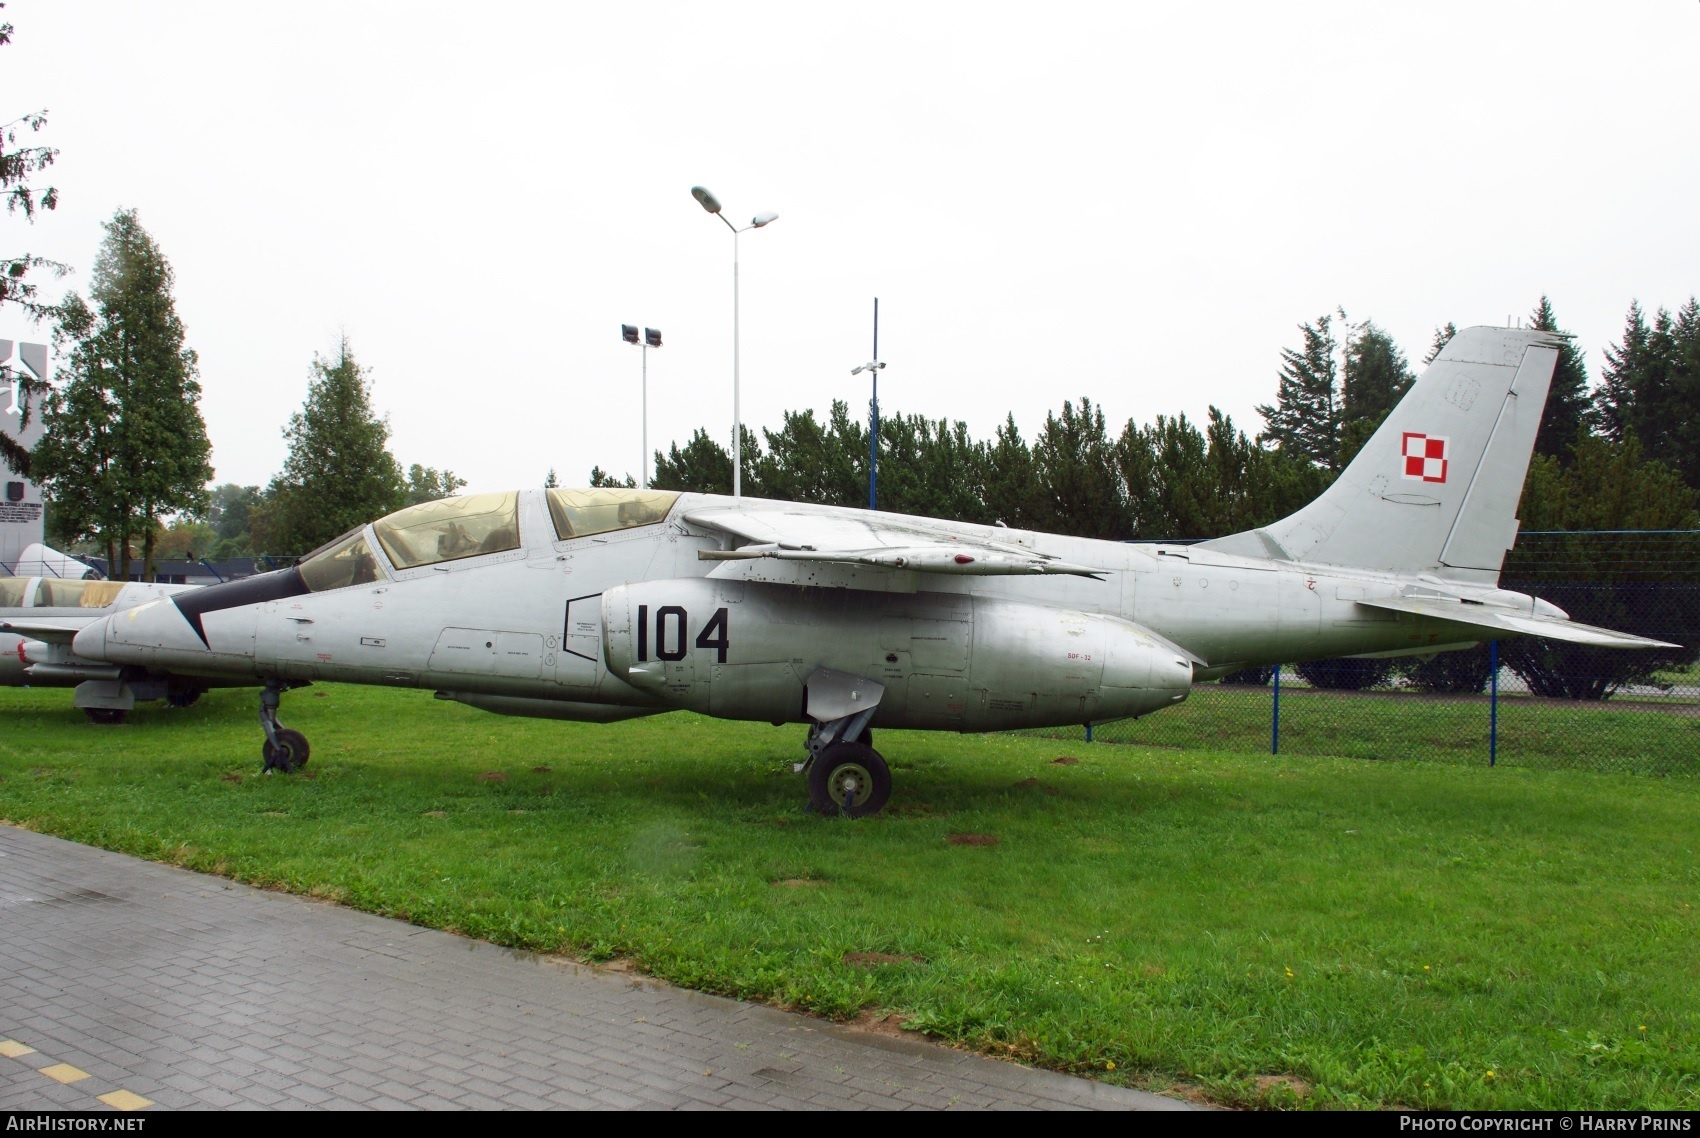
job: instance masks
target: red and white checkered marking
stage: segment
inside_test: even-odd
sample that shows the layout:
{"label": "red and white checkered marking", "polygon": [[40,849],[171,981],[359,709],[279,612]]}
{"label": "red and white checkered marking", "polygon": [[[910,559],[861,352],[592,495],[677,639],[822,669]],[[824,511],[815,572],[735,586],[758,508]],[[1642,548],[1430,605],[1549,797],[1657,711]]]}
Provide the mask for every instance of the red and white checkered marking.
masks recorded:
{"label": "red and white checkered marking", "polygon": [[1445,437],[1435,436],[1412,432],[1404,432],[1402,442],[1402,452],[1404,463],[1403,474],[1404,478],[1444,484],[1447,478],[1449,440]]}

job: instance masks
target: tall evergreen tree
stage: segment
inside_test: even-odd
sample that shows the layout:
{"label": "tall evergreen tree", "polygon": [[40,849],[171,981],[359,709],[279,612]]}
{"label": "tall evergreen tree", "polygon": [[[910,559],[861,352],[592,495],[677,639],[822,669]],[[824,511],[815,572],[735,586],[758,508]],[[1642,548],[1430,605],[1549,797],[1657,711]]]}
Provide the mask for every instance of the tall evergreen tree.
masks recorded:
{"label": "tall evergreen tree", "polygon": [[1333,332],[1331,315],[1323,315],[1314,323],[1301,324],[1302,348],[1281,350],[1282,365],[1275,404],[1256,407],[1268,424],[1258,441],[1273,444],[1289,456],[1337,471],[1341,417],[1341,405],[1336,356],[1338,345]]}
{"label": "tall evergreen tree", "polygon": [[184,346],[185,330],[174,308],[172,270],[154,240],[142,229],[134,210],[122,210],[105,226],[106,234],[92,277],[93,309],[73,293],[56,309],[65,383],[48,397],[44,436],[34,451],[34,473],[56,502],[57,524],[105,545],[118,576],[128,576],[131,539],[141,538],[144,576],[151,579],[158,518],[167,513],[199,510],[207,500],[210,446],[199,408],[196,353]]}
{"label": "tall evergreen tree", "polygon": [[963,421],[930,420],[923,416],[891,414],[880,418],[881,446],[878,507],[886,511],[988,524],[998,519],[991,515],[985,499],[983,477],[984,447],[969,437],[967,425]]}
{"label": "tall evergreen tree", "polygon": [[1675,316],[1661,307],[1650,327],[1638,303],[1632,303],[1621,342],[1605,350],[1607,363],[1594,401],[1604,435],[1619,442],[1634,434],[1648,459],[1662,462],[1678,471],[1689,487],[1700,488],[1700,306],[1692,296]]}
{"label": "tall evergreen tree", "polygon": [[651,484],[654,488],[697,493],[730,494],[732,487],[732,461],[727,449],[716,442],[700,427],[692,435],[682,450],[677,443],[670,444],[669,453],[655,452]]}
{"label": "tall evergreen tree", "polygon": [[981,460],[983,494],[989,522],[1000,522],[1011,528],[1039,528],[1049,516],[1043,488],[1040,483],[1033,451],[1024,441],[1012,415],[1007,414],[1004,423],[999,425],[990,444],[983,444],[983,456]]}
{"label": "tall evergreen tree", "polygon": [[1535,453],[1555,457],[1562,463],[1569,463],[1572,448],[1585,428],[1590,408],[1589,384],[1584,358],[1572,339],[1559,328],[1549,297],[1543,294],[1531,317],[1531,328],[1566,336],[1560,348],[1535,446]]}
{"label": "tall evergreen tree", "polygon": [[1344,355],[1340,439],[1333,468],[1344,469],[1416,380],[1403,354],[1388,334],[1369,320],[1349,325]]}
{"label": "tall evergreen tree", "polygon": [[467,485],[466,480],[459,477],[446,468],[441,470],[415,463],[409,467],[406,478],[406,504],[411,505],[453,496],[458,490]]}
{"label": "tall evergreen tree", "polygon": [[783,500],[845,506],[866,505],[867,496],[867,437],[860,424],[849,420],[847,403],[834,400],[826,424],[817,421],[812,410],[784,413],[781,431],[763,430],[767,448],[755,465],[761,495]]}
{"label": "tall evergreen tree", "polygon": [[1040,526],[1053,532],[1092,538],[1121,539],[1132,535],[1133,523],[1102,409],[1083,397],[1078,412],[1071,402],[1065,401],[1060,415],[1050,414],[1033,445],[1034,468],[1043,491],[1047,517]]}
{"label": "tall evergreen tree", "polygon": [[1433,362],[1451,339],[1457,334],[1457,329],[1454,323],[1450,321],[1443,326],[1435,329],[1430,349],[1423,359],[1422,363],[1425,367]]}
{"label": "tall evergreen tree", "polygon": [[[666,455],[656,450],[651,487],[658,489],[728,495],[732,493],[732,459],[729,451],[700,428],[695,431],[682,451],[675,442]],[[761,484],[755,476],[762,459],[761,450],[748,426],[741,425],[742,448],[744,457],[743,488],[750,496],[762,496]]]}
{"label": "tall evergreen tree", "polygon": [[315,354],[311,367],[308,394],[301,410],[293,414],[283,433],[290,446],[282,471],[273,479],[257,525],[273,551],[304,554],[347,531],[403,506],[408,498],[408,483],[387,445],[390,432],[386,419],[378,417],[371,406],[369,373],[357,363],[344,336],[333,360]]}

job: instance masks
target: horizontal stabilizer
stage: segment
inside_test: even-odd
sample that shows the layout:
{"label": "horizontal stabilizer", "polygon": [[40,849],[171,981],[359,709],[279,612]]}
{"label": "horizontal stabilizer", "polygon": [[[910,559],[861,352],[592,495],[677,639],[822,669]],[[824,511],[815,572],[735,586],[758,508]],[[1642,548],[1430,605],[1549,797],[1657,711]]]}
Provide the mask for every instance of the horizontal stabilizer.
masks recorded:
{"label": "horizontal stabilizer", "polygon": [[53,621],[33,620],[0,620],[0,631],[28,636],[50,643],[70,644],[77,633],[99,617],[92,617],[84,621],[57,620]]}
{"label": "horizontal stabilizer", "polygon": [[1679,645],[1580,623],[1557,617],[1525,612],[1517,612],[1494,606],[1468,603],[1457,599],[1442,597],[1384,597],[1357,601],[1361,605],[1434,618],[1515,635],[1526,635],[1598,647],[1624,649],[1675,648]]}

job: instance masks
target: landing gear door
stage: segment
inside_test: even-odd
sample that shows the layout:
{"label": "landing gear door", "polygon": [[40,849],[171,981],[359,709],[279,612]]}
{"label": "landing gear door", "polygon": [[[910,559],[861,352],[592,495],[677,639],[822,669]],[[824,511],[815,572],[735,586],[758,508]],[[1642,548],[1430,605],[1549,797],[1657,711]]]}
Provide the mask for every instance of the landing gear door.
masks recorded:
{"label": "landing gear door", "polygon": [[557,655],[556,681],[564,686],[579,688],[593,688],[602,669],[603,643],[602,594],[591,594],[570,599],[566,603],[562,639],[562,651]]}

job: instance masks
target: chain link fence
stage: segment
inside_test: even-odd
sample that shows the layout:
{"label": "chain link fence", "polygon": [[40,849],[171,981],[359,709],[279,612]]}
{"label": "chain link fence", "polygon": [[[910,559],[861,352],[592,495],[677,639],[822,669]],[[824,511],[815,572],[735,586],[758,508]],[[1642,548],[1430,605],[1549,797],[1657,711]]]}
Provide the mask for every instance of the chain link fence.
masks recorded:
{"label": "chain link fence", "polygon": [[1623,651],[1590,648],[1534,638],[1507,640],[1421,660],[1328,660],[1238,673],[1219,682],[1196,684],[1187,702],[1145,718],[1098,725],[1085,734],[1095,741],[1162,747],[1587,770],[1666,776],[1700,776],[1700,531],[1598,531],[1524,534],[1502,574],[1502,586],[1552,601],[1578,620],[1683,645],[1676,649]]}

